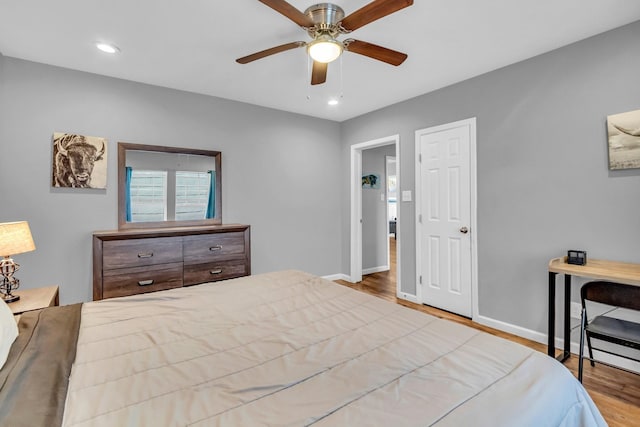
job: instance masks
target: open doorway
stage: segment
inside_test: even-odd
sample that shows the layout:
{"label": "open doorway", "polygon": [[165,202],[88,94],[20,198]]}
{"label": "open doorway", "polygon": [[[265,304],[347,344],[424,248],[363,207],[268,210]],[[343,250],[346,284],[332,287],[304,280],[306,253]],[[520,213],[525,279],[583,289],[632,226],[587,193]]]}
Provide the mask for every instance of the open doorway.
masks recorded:
{"label": "open doorway", "polygon": [[[399,136],[388,137],[351,146],[352,171],[351,176],[351,272],[350,281],[354,283],[362,282],[362,274],[392,274],[396,295],[400,294],[400,269],[395,267],[400,265],[400,214],[394,194],[390,190],[389,182],[393,181],[392,189],[396,191],[399,187],[399,170],[397,162],[393,162],[395,167],[389,171],[394,178],[389,179],[387,159],[399,159]],[[390,219],[390,213],[395,220],[392,225]]]}
{"label": "open doorway", "polygon": [[[397,224],[397,214],[393,218],[392,222],[389,217],[389,207],[390,203],[389,192],[390,177],[388,171],[388,159],[395,159],[395,144],[390,144],[362,150],[362,269],[362,274],[366,275],[390,270],[390,245],[389,236],[391,226],[395,231]],[[393,163],[393,172],[394,190],[396,177],[395,170],[395,163]]]}

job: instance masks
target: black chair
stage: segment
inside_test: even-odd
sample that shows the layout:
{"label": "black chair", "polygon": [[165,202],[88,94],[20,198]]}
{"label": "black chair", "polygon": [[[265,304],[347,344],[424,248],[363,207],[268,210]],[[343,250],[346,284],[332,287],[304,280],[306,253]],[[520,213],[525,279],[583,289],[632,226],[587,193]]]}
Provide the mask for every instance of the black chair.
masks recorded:
{"label": "black chair", "polygon": [[[584,358],[589,359],[592,366],[594,366],[593,349],[640,362],[640,359],[615,351],[616,347],[610,346],[597,348],[592,346],[591,340],[595,339],[632,349],[640,350],[640,323],[630,321],[608,316],[613,310],[612,309],[602,315],[595,316],[592,320],[588,321],[586,302],[590,301],[599,303],[616,308],[622,308],[640,311],[640,286],[629,285],[604,281],[592,281],[583,285],[581,289],[581,296],[582,308],[580,338],[578,378],[582,383],[583,363]],[[586,335],[589,357],[584,356],[584,339]]]}

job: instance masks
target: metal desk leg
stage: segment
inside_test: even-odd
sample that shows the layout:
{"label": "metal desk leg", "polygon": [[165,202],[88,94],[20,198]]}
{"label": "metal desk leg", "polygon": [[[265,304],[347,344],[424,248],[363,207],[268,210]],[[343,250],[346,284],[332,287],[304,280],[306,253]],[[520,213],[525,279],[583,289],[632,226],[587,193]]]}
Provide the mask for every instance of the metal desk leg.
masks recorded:
{"label": "metal desk leg", "polygon": [[565,292],[564,297],[564,346],[562,358],[558,360],[564,361],[570,357],[570,313],[571,291],[571,274],[565,274],[564,281]]}
{"label": "metal desk leg", "polygon": [[548,275],[548,284],[549,288],[548,291],[549,295],[548,318],[548,355],[551,357],[555,357],[555,297],[556,277],[557,273],[549,272]]}

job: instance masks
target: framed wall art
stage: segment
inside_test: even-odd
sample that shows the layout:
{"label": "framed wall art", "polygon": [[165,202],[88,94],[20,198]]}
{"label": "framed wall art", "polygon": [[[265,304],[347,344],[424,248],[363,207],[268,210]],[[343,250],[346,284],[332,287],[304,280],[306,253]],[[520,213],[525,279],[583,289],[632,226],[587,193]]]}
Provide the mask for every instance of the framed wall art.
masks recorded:
{"label": "framed wall art", "polygon": [[105,138],[80,135],[76,134],[54,132],[53,137],[52,176],[52,187],[83,188],[105,189],[107,181],[107,142]]}
{"label": "framed wall art", "polygon": [[609,169],[614,170],[640,168],[640,110],[627,112],[608,116],[607,121],[609,160]]}
{"label": "framed wall art", "polygon": [[379,189],[380,187],[380,175],[378,174],[364,174],[362,177],[362,188],[365,189]]}

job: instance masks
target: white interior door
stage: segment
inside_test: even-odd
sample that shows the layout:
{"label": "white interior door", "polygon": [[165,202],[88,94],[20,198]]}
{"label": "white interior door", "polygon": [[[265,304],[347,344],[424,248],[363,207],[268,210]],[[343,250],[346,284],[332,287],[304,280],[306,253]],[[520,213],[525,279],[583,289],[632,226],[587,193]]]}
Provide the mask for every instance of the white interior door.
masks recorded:
{"label": "white interior door", "polygon": [[417,156],[416,184],[417,233],[417,256],[418,286],[421,286],[421,302],[468,317],[472,317],[472,272],[471,229],[472,215],[471,202],[472,198],[470,174],[471,164],[471,127],[469,123],[460,123],[416,132]]}

